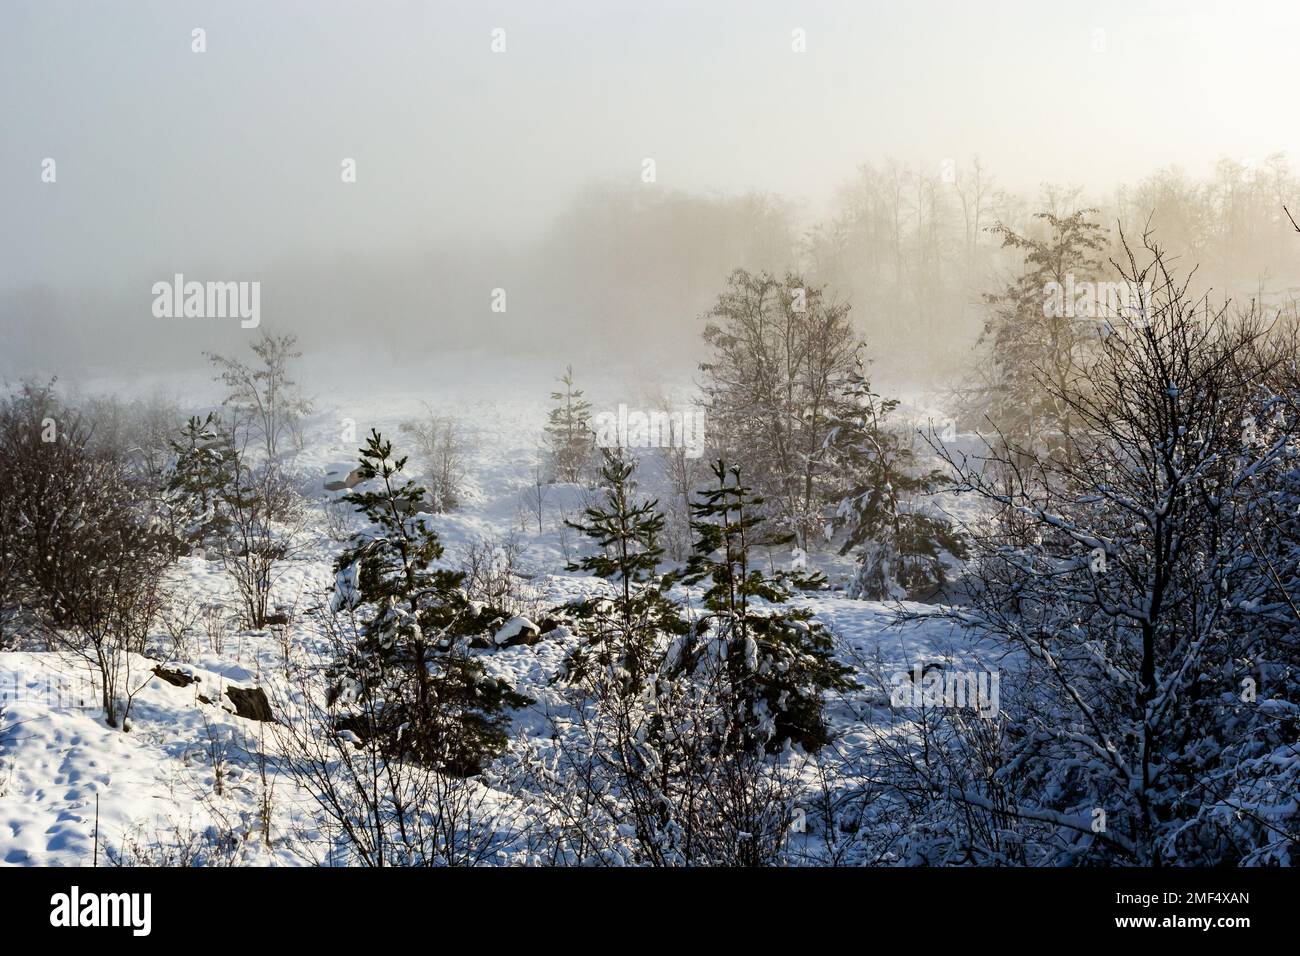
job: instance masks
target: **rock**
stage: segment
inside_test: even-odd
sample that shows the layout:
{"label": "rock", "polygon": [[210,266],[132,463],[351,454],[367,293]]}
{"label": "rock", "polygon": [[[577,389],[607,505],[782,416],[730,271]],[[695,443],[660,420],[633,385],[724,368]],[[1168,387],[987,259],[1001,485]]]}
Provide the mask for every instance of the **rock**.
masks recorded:
{"label": "rock", "polygon": [[351,471],[343,481],[335,480],[325,482],[323,488],[328,491],[335,491],[350,490],[360,484],[363,480],[359,467]]}
{"label": "rock", "polygon": [[495,635],[493,639],[494,645],[501,648],[537,644],[541,639],[541,632],[537,625],[530,620],[521,616],[516,616],[507,621]]}
{"label": "rock", "polygon": [[367,724],[364,718],[356,715],[345,715],[335,720],[334,725],[340,739],[352,744],[355,748],[360,749],[365,745],[367,734]]}
{"label": "rock", "polygon": [[152,670],[153,674],[168,683],[178,687],[185,687],[198,682],[200,678],[180,670],[169,670],[158,664]]}
{"label": "rock", "polygon": [[469,647],[477,649],[498,649],[519,646],[531,646],[540,642],[546,634],[563,626],[563,622],[555,618],[545,618],[540,626],[526,617],[518,616],[504,619],[489,607],[471,604],[473,615],[466,623],[481,633],[470,640]]}
{"label": "rock", "polygon": [[392,502],[394,510],[403,515],[416,514],[435,514],[438,510],[434,502],[427,496],[417,501],[402,499]]}
{"label": "rock", "polygon": [[247,719],[270,722],[274,721],[269,702],[264,691],[260,688],[245,689],[236,687],[227,687],[226,694],[234,705],[236,715]]}

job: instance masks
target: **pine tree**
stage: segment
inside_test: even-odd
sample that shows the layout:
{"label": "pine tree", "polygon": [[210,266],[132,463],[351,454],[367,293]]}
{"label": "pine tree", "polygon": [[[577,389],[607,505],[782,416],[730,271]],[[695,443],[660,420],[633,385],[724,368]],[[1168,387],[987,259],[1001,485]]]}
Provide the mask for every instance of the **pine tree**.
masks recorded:
{"label": "pine tree", "polygon": [[934,492],[942,477],[940,470],[919,471],[916,453],[898,432],[888,429],[886,420],[899,404],[896,399],[884,399],[872,391],[869,382],[859,373],[850,378],[826,443],[844,486],[833,524],[846,535],[839,551],[840,555],[860,548],[860,567],[849,588],[850,596],[876,600],[906,597],[944,585],[943,555],[963,556],[964,546],[946,518],[921,510],[915,498]]}
{"label": "pine tree", "polygon": [[196,416],[189,419],[179,439],[169,441],[175,460],[164,490],[173,532],[182,544],[190,548],[203,548],[222,539],[228,521],[218,506],[221,498],[229,489],[239,469],[239,457],[231,437],[223,428],[219,416],[210,412],[202,421]]}
{"label": "pine tree", "polygon": [[659,576],[656,571],[664,553],[659,543],[666,522],[655,500],[634,501],[636,462],[624,460],[617,451],[602,450],[603,462],[600,472],[605,501],[584,510],[583,521],[565,523],[592,540],[601,550],[568,566],[568,570],[582,570],[609,581],[616,590],[614,599],[599,597],[572,604],[567,608],[576,620],[578,632],[589,641],[570,656],[565,673],[570,680],[595,678],[597,669],[610,673],[623,693],[638,693],[658,666],[657,656],[663,637],[686,633],[679,608],[666,596],[674,581],[673,575]]}
{"label": "pine tree", "polygon": [[556,479],[562,482],[575,483],[582,479],[594,447],[594,433],[590,426],[591,404],[584,399],[584,391],[575,387],[572,366],[568,366],[565,373],[559,380],[565,388],[551,392],[551,400],[561,403],[550,411],[546,433]]}
{"label": "pine tree", "polygon": [[720,460],[711,468],[718,484],[701,492],[692,508],[697,538],[683,578],[689,585],[709,581],[702,600],[706,613],[696,623],[673,666],[677,670],[700,674],[711,673],[720,679],[735,721],[728,747],[750,751],[760,748],[776,753],[789,741],[814,751],[830,741],[823,713],[823,691],[854,688],[849,668],[834,660],[831,636],[808,609],[771,606],[786,604],[792,595],[780,581],[767,577],[750,563],[750,549],[757,544],[789,544],[794,535],[767,539],[762,534],[761,499],[742,483],[740,471]]}
{"label": "pine tree", "polygon": [[1068,289],[1095,282],[1102,273],[1096,254],[1104,248],[1104,229],[1091,219],[1096,209],[1080,209],[1067,216],[1040,211],[1033,217],[1045,223],[1051,232],[1043,239],[1022,235],[1000,222],[991,231],[1002,238],[1002,246],[1024,252],[1024,271],[1002,293],[985,297],[991,309],[979,342],[989,349],[990,380],[984,390],[985,412],[1011,446],[1025,451],[1041,449],[1053,454],[1071,446],[1071,436],[1078,423],[1072,410],[1056,396],[1082,387],[1084,363],[1098,341],[1103,318],[1095,308],[1075,308],[1079,303],[1068,301]]}
{"label": "pine tree", "polygon": [[[514,691],[505,681],[489,677],[479,661],[467,653],[468,639],[481,631],[479,621],[498,618],[471,604],[461,587],[463,573],[429,567],[444,553],[436,533],[418,510],[427,493],[417,483],[403,479],[406,458],[394,458],[392,445],[373,429],[360,456],[359,473],[364,482],[345,497],[372,522],[372,530],[359,534],[335,562],[338,579],[333,608],[361,614],[360,635],[353,652],[337,665],[334,699],[369,694],[365,712],[380,715],[373,730],[386,740],[391,757],[408,758],[460,775],[476,774],[484,761],[497,755],[506,747],[507,709],[525,706],[532,701]],[[378,482],[374,490],[363,490],[370,481]]]}

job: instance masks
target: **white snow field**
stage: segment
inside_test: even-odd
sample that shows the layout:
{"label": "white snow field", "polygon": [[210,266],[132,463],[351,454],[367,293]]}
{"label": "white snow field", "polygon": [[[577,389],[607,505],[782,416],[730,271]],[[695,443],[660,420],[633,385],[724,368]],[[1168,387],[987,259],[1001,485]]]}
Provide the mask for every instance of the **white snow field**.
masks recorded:
{"label": "white snow field", "polygon": [[[299,377],[317,404],[301,450],[289,466],[310,496],[311,541],[298,557],[281,565],[272,602],[288,610],[289,624],[259,632],[220,627],[218,618],[236,613],[232,589],[216,561],[184,557],[174,567],[175,605],[199,621],[185,656],[164,665],[198,680],[182,688],[150,673],[155,661],[132,658],[129,685],[135,695],[128,732],[106,726],[85,663],[62,653],[27,648],[0,654],[0,866],[53,866],[119,863],[281,865],[328,864],[314,802],[274,768],[275,745],[265,723],[236,716],[225,689],[262,687],[277,701],[287,690],[286,672],[324,661],[327,646],[307,610],[327,600],[338,543],[329,537],[321,502],[333,497],[321,485],[355,466],[355,450],[373,426],[404,448],[400,423],[431,409],[455,419],[470,439],[466,500],[460,509],[434,520],[451,566],[474,540],[515,535],[538,609],[600,590],[602,581],[563,571],[567,557],[585,553],[585,543],[562,528],[562,518],[580,511],[586,490],[559,484],[548,487],[541,529],[520,495],[530,482],[557,369],[522,362],[484,377],[474,357],[452,355],[418,373],[353,380],[325,394],[308,368]],[[833,591],[798,598],[835,630],[840,658],[856,666],[877,658],[887,670],[907,671],[915,660],[955,655],[974,661],[978,655],[950,624],[936,620],[897,622],[896,606],[853,600]],[[546,709],[561,706],[550,681],[574,639],[561,631],[534,645],[480,650],[489,670],[507,677],[537,704],[512,714],[515,737],[541,732]],[[828,702],[828,712],[837,738],[827,757],[849,756],[866,731],[878,732],[892,720],[887,698],[877,686]],[[594,404],[649,401],[629,391],[623,376],[585,377],[577,371]],[[131,384],[140,392],[161,387],[199,403],[216,400],[201,371],[193,379]],[[835,584],[845,581],[852,560],[821,553],[810,558]],[[641,470],[642,488],[656,494],[656,465],[651,454]],[[498,855],[502,863],[530,862],[523,849]],[[275,806],[268,829],[260,809],[269,796]],[[102,382],[85,388],[123,390],[124,383]]]}

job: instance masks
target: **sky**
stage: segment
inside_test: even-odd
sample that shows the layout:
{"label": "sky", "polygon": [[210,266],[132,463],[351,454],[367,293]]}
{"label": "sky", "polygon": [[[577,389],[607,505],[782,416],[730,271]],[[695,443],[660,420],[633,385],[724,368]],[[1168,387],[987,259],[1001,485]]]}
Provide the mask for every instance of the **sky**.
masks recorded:
{"label": "sky", "polygon": [[[5,0],[0,5],[0,292],[41,284],[57,290],[117,290],[188,269],[238,276],[287,259],[318,262],[396,251],[429,240],[498,242],[536,237],[587,183],[639,183],[645,158],[654,159],[658,188],[728,194],[767,190],[817,209],[862,162],[896,156],[922,166],[979,155],[1008,189],[1032,190],[1046,179],[1105,191],[1174,161],[1201,175],[1222,155],[1244,160],[1300,151],[1295,54],[1300,48],[1300,4],[1292,2],[826,2],[626,0],[479,2],[226,0],[202,2]],[[356,183],[341,182],[341,164],[356,163]],[[45,159],[55,159],[56,182],[41,181]],[[193,51],[194,29],[205,30],[206,51]]]}

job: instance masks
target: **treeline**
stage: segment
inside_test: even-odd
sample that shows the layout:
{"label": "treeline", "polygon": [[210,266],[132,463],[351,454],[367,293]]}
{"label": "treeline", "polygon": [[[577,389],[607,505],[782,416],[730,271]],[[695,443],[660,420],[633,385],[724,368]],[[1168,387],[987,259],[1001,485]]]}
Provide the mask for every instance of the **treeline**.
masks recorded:
{"label": "treeline", "polygon": [[[1296,190],[1296,178],[1283,156],[1248,163],[1225,159],[1203,180],[1171,167],[1107,194],[1088,195],[1060,185],[1030,194],[1006,189],[976,157],[920,164],[889,160],[864,164],[816,215],[792,199],[771,195],[698,195],[658,185],[592,187],[578,194],[541,236],[518,241],[443,240],[341,261],[286,260],[260,269],[269,318],[280,331],[292,330],[311,350],[362,342],[395,359],[450,348],[497,347],[505,330],[512,345],[527,353],[595,361],[610,343],[634,338],[639,352],[669,360],[690,357],[698,330],[695,322],[732,270],[803,273],[813,284],[829,286],[854,307],[854,322],[879,356],[890,359],[890,377],[940,381],[959,373],[982,323],[982,297],[1020,263],[987,228],[996,223],[1033,235],[1038,211],[1066,217],[1083,208],[1096,208],[1095,221],[1107,231],[1104,261],[1118,252],[1118,226],[1137,236],[1150,224],[1185,266],[1197,263],[1204,283],[1249,296],[1261,290],[1285,298],[1300,285],[1282,239],[1290,225],[1281,207]],[[195,344],[220,351],[234,348],[241,330],[216,323],[187,323],[184,336],[159,335],[159,321],[148,314],[144,292],[159,276],[141,276],[138,294],[22,288],[0,294],[0,320],[10,332],[7,374],[18,375],[40,368],[92,367],[110,356],[128,368],[158,360],[193,362]],[[97,328],[83,328],[78,316],[96,314]]]}

